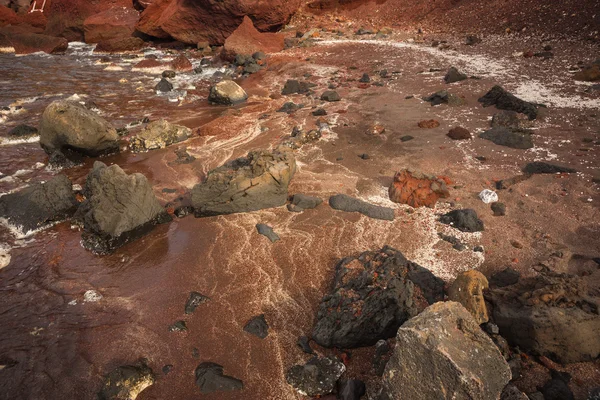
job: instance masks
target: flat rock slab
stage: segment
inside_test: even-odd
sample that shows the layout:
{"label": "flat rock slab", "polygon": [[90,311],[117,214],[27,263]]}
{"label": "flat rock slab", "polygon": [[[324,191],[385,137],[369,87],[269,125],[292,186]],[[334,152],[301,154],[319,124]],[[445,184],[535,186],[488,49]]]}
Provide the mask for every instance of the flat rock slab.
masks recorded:
{"label": "flat rock slab", "polygon": [[329,198],[329,205],[334,209],[349,212],[358,212],[371,218],[385,220],[393,221],[395,217],[393,208],[384,207],[371,204],[344,194],[337,194]]}
{"label": "flat rock slab", "polygon": [[573,173],[577,172],[575,169],[568,167],[561,166],[554,164],[543,162],[531,162],[524,166],[522,170],[525,174],[545,174],[568,173]]}

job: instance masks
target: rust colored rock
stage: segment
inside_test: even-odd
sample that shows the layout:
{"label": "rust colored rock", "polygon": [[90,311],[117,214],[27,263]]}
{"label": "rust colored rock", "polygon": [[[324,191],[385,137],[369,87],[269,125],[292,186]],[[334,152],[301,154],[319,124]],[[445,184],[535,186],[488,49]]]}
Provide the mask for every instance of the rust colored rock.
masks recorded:
{"label": "rust colored rock", "polygon": [[50,54],[63,52],[68,48],[68,43],[66,39],[34,33],[28,33],[21,29],[12,29],[12,27],[0,29],[0,47],[13,47],[16,54],[29,54],[39,52],[44,52]]}
{"label": "rust colored rock", "polygon": [[428,129],[435,128],[440,126],[440,123],[437,121],[432,119],[430,120],[424,120],[418,123],[418,126],[421,128]]}
{"label": "rust colored rock", "polygon": [[0,5],[0,26],[15,25],[19,23],[19,18],[15,11],[5,6]]}
{"label": "rust colored rock", "polygon": [[167,64],[166,64],[154,59],[145,59],[133,66],[133,69],[142,69],[159,68],[163,68],[167,67]]}
{"label": "rust colored rock", "polygon": [[394,179],[389,189],[389,194],[390,198],[393,202],[410,205],[412,207],[420,207],[424,206],[433,208],[439,198],[447,198],[449,194],[445,181],[434,176],[428,175],[406,169],[395,174]]}
{"label": "rust colored rock", "polygon": [[466,140],[471,139],[471,135],[469,131],[466,129],[462,127],[454,127],[456,128],[452,128],[448,133],[447,136],[454,140]]}
{"label": "rust colored rock", "polygon": [[42,13],[37,12],[33,13],[18,14],[13,10],[0,4],[0,27],[9,26],[9,25],[13,26],[20,25],[29,33],[42,33],[45,28],[47,21],[45,15]]}
{"label": "rust colored rock", "polygon": [[489,287],[488,281],[484,275],[480,272],[475,270],[471,270],[460,273],[449,288],[448,296],[449,300],[457,302],[463,305],[473,316],[479,325],[489,321],[487,309],[482,291]]}
{"label": "rust colored rock", "polygon": [[276,33],[263,33],[258,31],[255,27],[251,19],[245,16],[241,24],[226,40],[223,48],[222,55],[223,59],[233,60],[237,54],[246,55],[251,55],[257,52],[271,53],[272,52],[278,52],[284,49],[284,39],[283,35]]}
{"label": "rust colored rock", "polygon": [[285,25],[300,5],[301,0],[275,0],[267,1],[245,0],[235,0],[224,2],[220,0],[197,0],[193,2],[186,0],[156,0],[145,9],[137,26],[138,30],[148,35],[160,38],[172,38],[188,44],[195,44],[202,41],[207,41],[212,45],[221,45],[230,34],[234,32],[242,22],[244,16],[248,16],[259,31],[273,31]]}
{"label": "rust colored rock", "polygon": [[181,72],[193,71],[193,66],[189,59],[185,56],[185,55],[181,54],[179,56],[172,61],[171,65],[173,70]]}
{"label": "rust colored rock", "polygon": [[86,18],[83,23],[85,39],[85,43],[97,43],[103,41],[117,39],[123,39],[132,36],[135,30],[135,26],[139,19],[139,14],[135,9],[124,7],[119,7],[106,10]]}
{"label": "rust colored rock", "polygon": [[143,40],[139,38],[135,37],[129,37],[121,39],[115,39],[107,40],[99,42],[93,52],[97,52],[114,53],[119,52],[138,51],[142,49],[145,44]]}

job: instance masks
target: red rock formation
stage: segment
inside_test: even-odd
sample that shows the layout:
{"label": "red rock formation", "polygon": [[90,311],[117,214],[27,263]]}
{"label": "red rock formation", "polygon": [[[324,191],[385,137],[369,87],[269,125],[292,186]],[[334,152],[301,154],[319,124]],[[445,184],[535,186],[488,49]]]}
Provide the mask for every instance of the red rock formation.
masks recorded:
{"label": "red rock formation", "polygon": [[13,47],[16,54],[28,54],[42,51],[50,54],[53,53],[63,52],[68,48],[68,43],[66,39],[28,32],[28,28],[21,26],[15,27],[7,27],[0,29],[0,47]]}
{"label": "red rock formation", "polygon": [[124,7],[118,7],[104,11],[86,18],[83,24],[86,43],[96,43],[107,40],[127,38],[131,36],[135,30],[135,26],[139,19],[139,14],[135,9]]}
{"label": "red rock formation", "polygon": [[272,52],[278,52],[284,49],[284,39],[283,35],[276,33],[261,33],[255,27],[251,19],[245,16],[241,25],[226,39],[222,53],[222,57],[226,59],[233,59],[238,54],[250,55],[260,51],[267,53]]}
{"label": "red rock formation", "polygon": [[193,66],[189,59],[188,59],[185,55],[181,54],[171,62],[172,69],[176,71],[183,72],[191,71],[193,70]]}
{"label": "red rock formation", "polygon": [[284,25],[300,5],[301,0],[235,0],[224,2],[220,0],[155,0],[142,14],[140,21],[137,26],[138,30],[151,36],[165,39],[171,37],[184,43],[193,44],[207,40],[212,45],[219,45],[224,43],[226,38],[241,24],[244,16],[248,16],[259,31],[267,31],[276,29]]}
{"label": "red rock formation", "polygon": [[395,174],[394,180],[389,189],[389,193],[390,199],[394,202],[409,205],[413,207],[422,207],[420,206],[434,207],[438,199],[448,197],[449,193],[445,181],[441,179],[421,173],[405,169]]}
{"label": "red rock formation", "polygon": [[13,25],[22,25],[31,27],[30,32],[42,32],[46,25],[46,18],[43,13],[35,12],[34,13],[18,14],[10,8],[0,5],[0,27],[4,26]]}
{"label": "red rock formation", "polygon": [[108,53],[124,52],[133,51],[139,51],[144,47],[145,43],[142,39],[135,37],[128,37],[121,39],[116,39],[106,40],[99,42],[93,52]]}

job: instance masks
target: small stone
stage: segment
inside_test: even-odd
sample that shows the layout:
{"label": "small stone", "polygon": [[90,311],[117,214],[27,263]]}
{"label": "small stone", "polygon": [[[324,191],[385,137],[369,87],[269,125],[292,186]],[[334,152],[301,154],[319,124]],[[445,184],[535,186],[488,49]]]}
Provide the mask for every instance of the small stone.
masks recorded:
{"label": "small stone", "polygon": [[265,224],[260,223],[256,225],[256,226],[258,233],[264,236],[265,236],[273,243],[281,239],[280,238],[276,233],[275,233],[271,227]]}
{"label": "small stone", "polygon": [[261,339],[265,339],[268,335],[268,331],[269,327],[265,318],[264,314],[261,314],[250,319],[246,324],[243,329],[246,332],[256,336]]}
{"label": "small stone", "polygon": [[181,320],[174,323],[173,325],[169,326],[169,331],[172,332],[180,332],[187,331],[187,326],[186,322]]}
{"label": "small stone", "polygon": [[168,364],[170,365],[167,365],[163,366],[162,370],[164,375],[166,375],[172,370],[173,366],[173,365]]}
{"label": "small stone", "polygon": [[326,116],[327,114],[326,110],[322,109],[324,108],[319,108],[311,113],[313,114],[311,115],[316,116]]}
{"label": "small stone", "polygon": [[198,306],[207,302],[211,299],[197,292],[190,292],[190,295],[185,305],[185,314],[191,314],[195,311]]}
{"label": "small stone", "polygon": [[450,130],[447,135],[449,137],[453,140],[464,140],[471,139],[471,135],[469,131],[466,129],[462,127],[455,127]]}
{"label": "small stone", "polygon": [[494,214],[494,216],[504,216],[506,213],[506,207],[504,203],[499,202],[495,202],[491,204],[491,208]]}
{"label": "small stone", "polygon": [[418,123],[419,128],[428,129],[436,128],[440,126],[440,123],[437,121],[432,119],[430,120],[424,120]]}
{"label": "small stone", "polygon": [[370,83],[371,81],[371,80],[370,76],[366,73],[365,72],[359,80],[359,82],[364,83]]}
{"label": "small stone", "polygon": [[414,137],[410,135],[405,135],[400,138],[401,142],[406,142],[414,139]]}
{"label": "small stone", "polygon": [[175,78],[176,76],[176,71],[171,70],[167,70],[162,72],[162,77],[165,78]]}
{"label": "small stone", "polygon": [[327,395],[333,391],[336,383],[346,369],[345,365],[332,358],[322,358],[314,357],[304,365],[295,365],[286,372],[286,381],[300,393],[311,397]]}
{"label": "small stone", "polygon": [[155,86],[155,90],[158,92],[169,92],[173,90],[173,86],[167,79],[163,78],[162,78],[159,83]]}
{"label": "small stone", "polygon": [[364,153],[362,154],[360,154],[359,157],[360,158],[364,160],[370,159],[370,156],[368,154]]}
{"label": "small stone", "polygon": [[335,91],[327,90],[329,91],[325,91],[321,96],[321,100],[329,102],[336,102],[341,100],[341,98],[339,94]]}

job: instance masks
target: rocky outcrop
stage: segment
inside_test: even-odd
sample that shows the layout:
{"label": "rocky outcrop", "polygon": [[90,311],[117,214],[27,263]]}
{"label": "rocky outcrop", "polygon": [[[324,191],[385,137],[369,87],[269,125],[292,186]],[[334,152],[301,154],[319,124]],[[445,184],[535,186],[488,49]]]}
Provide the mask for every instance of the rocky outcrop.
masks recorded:
{"label": "rocky outcrop", "polygon": [[137,173],[128,175],[117,165],[107,166],[101,162],[96,161],[87,178],[83,193],[86,199],[80,206],[74,218],[83,229],[82,238],[82,245],[96,254],[107,254],[149,232],[156,224],[169,221],[171,217],[166,213],[154,194],[148,180],[141,174]]}
{"label": "rocky outcrop", "polygon": [[247,101],[248,96],[244,90],[235,82],[230,80],[224,80],[211,87],[208,99],[212,104],[229,105],[233,105]]}
{"label": "rocky outcrop", "polygon": [[479,325],[489,321],[487,309],[483,293],[489,286],[487,279],[480,271],[471,270],[460,273],[450,287],[448,291],[448,299],[459,303],[465,307],[471,314]]}
{"label": "rocky outcrop", "polygon": [[429,307],[420,314],[408,321],[398,330],[394,352],[386,367],[383,379],[383,399],[404,399],[419,400],[442,399],[463,399],[484,400],[499,399],[502,391],[511,378],[511,370],[497,347],[483,331],[465,308],[457,302],[440,302]]}
{"label": "rocky outcrop", "polygon": [[67,50],[68,46],[67,40],[63,38],[55,37],[37,33],[32,33],[22,29],[15,29],[10,27],[0,29],[0,47],[7,48],[12,48],[16,54],[29,54],[39,52],[44,52],[50,54],[61,53]]}
{"label": "rocky outcrop", "polygon": [[337,210],[348,212],[358,212],[371,218],[384,220],[393,221],[395,217],[394,210],[391,208],[380,206],[368,203],[359,199],[354,198],[344,194],[339,194],[330,197],[329,202],[330,207]]}
{"label": "rocky outcrop", "polygon": [[237,54],[247,55],[251,55],[257,52],[271,53],[272,52],[278,52],[284,49],[284,39],[283,35],[276,33],[262,33],[257,30],[248,16],[244,16],[243,21],[240,25],[225,41],[222,53],[223,59],[233,60]]}
{"label": "rocky outcrop", "polygon": [[139,13],[132,8],[124,7],[116,7],[97,13],[86,18],[83,23],[85,43],[97,43],[103,41],[122,39],[132,36],[135,30],[135,26],[139,19]]}
{"label": "rocky outcrop", "polygon": [[96,156],[119,151],[118,134],[111,124],[94,112],[75,102],[69,101],[53,101],[45,110],[40,121],[40,145],[51,157],[59,153],[69,159],[76,159],[82,156]]}
{"label": "rocky outcrop", "polygon": [[259,31],[273,31],[283,26],[300,5],[300,0],[274,0],[270,1],[236,0],[225,2],[218,0],[198,0],[191,2],[184,0],[156,0],[145,9],[137,26],[138,30],[148,35],[160,38],[172,38],[182,42],[195,45],[199,42],[208,42],[212,45],[222,45],[227,37],[242,23],[244,16],[249,17]]}
{"label": "rocky outcrop", "polygon": [[164,148],[170,145],[186,140],[192,134],[191,129],[183,126],[172,124],[165,120],[161,119],[150,123],[137,135],[130,140],[130,146],[133,152],[139,152]]}
{"label": "rocky outcrop", "polygon": [[500,86],[494,86],[491,90],[478,100],[485,107],[487,107],[495,105],[497,109],[504,110],[513,111],[527,115],[531,121],[532,120],[536,119],[538,114],[538,106],[532,103],[524,101],[506,91]]}
{"label": "rocky outcrop", "polygon": [[217,392],[243,390],[243,382],[236,378],[230,376],[224,375],[224,370],[222,366],[218,364],[210,362],[204,362],[198,366],[195,372],[196,380],[196,384],[199,388],[201,394],[207,394]]}
{"label": "rocky outcrop", "polygon": [[149,367],[144,365],[140,366],[123,366],[115,369],[106,376],[101,390],[98,394],[98,400],[136,400],[139,394],[148,387],[154,384],[155,378],[152,371]]}
{"label": "rocky outcrop", "polygon": [[492,289],[486,297],[492,304],[495,323],[500,327],[500,333],[513,345],[527,351],[553,358],[562,363],[572,363],[592,360],[600,355],[600,320],[598,301],[592,297],[585,280],[579,277],[549,272],[530,278],[523,278],[513,285]]}
{"label": "rocky outcrop", "polygon": [[44,183],[36,183],[17,192],[6,194],[0,198],[0,218],[4,219],[12,226],[18,229],[21,234],[25,235],[29,232],[39,229],[48,225],[68,218],[75,213],[78,204],[73,193],[71,181],[64,175],[59,175]]}
{"label": "rocky outcrop", "polygon": [[424,206],[432,208],[440,198],[447,198],[449,194],[445,181],[434,176],[424,174],[420,172],[405,169],[396,173],[389,189],[389,197],[393,202],[410,205],[412,207],[420,207]]}
{"label": "rocky outcrop", "polygon": [[288,186],[296,170],[296,163],[292,152],[284,149],[279,149],[272,152],[266,151],[258,151],[250,152],[247,157],[234,160],[208,173],[206,180],[192,189],[191,196],[196,216],[206,216],[253,211],[281,206],[287,202]]}
{"label": "rocky outcrop", "polygon": [[296,389],[301,394],[305,396],[316,397],[329,394],[334,390],[336,383],[346,369],[345,365],[335,359],[328,357],[318,358],[320,357],[314,357],[303,365],[293,365],[285,374],[287,383]]}
{"label": "rocky outcrop", "polygon": [[374,345],[377,341],[393,337],[401,325],[410,318],[416,315],[430,304],[443,299],[443,281],[435,276],[428,270],[406,259],[401,252],[387,246],[380,250],[364,252],[357,257],[348,257],[341,260],[336,267],[332,291],[322,299],[317,316],[317,320],[312,333],[313,340],[323,347],[354,348]]}

